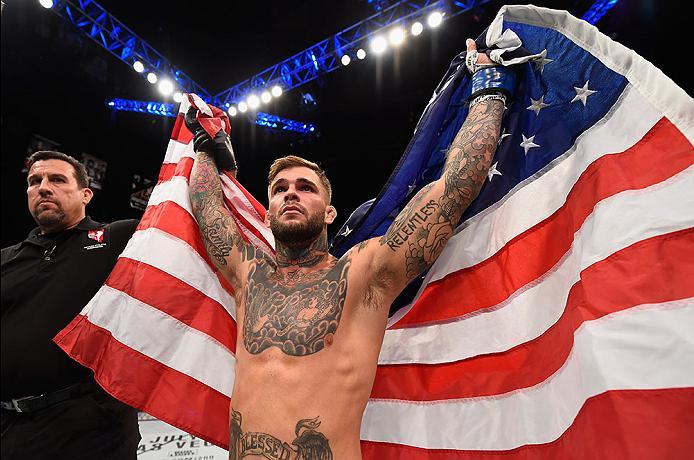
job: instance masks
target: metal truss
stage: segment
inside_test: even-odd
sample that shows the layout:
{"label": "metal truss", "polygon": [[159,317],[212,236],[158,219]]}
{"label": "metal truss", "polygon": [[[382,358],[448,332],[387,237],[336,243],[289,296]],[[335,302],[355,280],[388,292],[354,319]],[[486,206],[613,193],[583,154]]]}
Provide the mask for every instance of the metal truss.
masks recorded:
{"label": "metal truss", "polygon": [[444,12],[446,19],[470,10],[491,0],[452,1],[448,0],[402,0],[336,34],[308,48],[215,95],[212,102],[218,105],[227,107],[265,89],[278,85],[285,91],[304,85],[322,75],[343,67],[340,60],[343,55],[348,55],[352,60],[356,59],[356,53],[359,48],[366,48],[368,41],[388,28],[397,25],[404,27],[417,20],[425,21],[428,14],[434,11]]}
{"label": "metal truss", "polygon": [[[113,110],[133,112],[150,114],[171,117],[176,117],[178,113],[177,105],[175,104],[150,101],[144,101],[120,99],[112,99],[106,101],[106,106]],[[285,118],[275,115],[262,112],[256,112],[254,123],[259,126],[278,131],[295,133],[305,135],[317,134],[317,128],[315,124]]]}
{"label": "metal truss", "polygon": [[591,24],[595,24],[599,20],[614,6],[615,6],[618,0],[596,0],[590,8],[586,12],[581,18]]}
{"label": "metal truss", "polygon": [[112,15],[96,2],[91,0],[58,0],[50,10],[69,22],[99,45],[132,68],[133,63],[138,60],[144,64],[143,78],[148,72],[154,72],[159,78],[168,77],[175,81],[177,88],[184,92],[194,92],[207,101],[211,101],[211,94],[184,72],[176,67],[161,54]]}
{"label": "metal truss", "polygon": [[[368,41],[375,36],[396,25],[404,27],[415,21],[424,21],[430,12],[437,11],[444,13],[446,20],[487,3],[492,0],[403,0],[395,2],[383,1],[379,3],[381,8],[377,13],[314,45],[213,96],[182,71],[174,66],[158,52],[93,0],[58,0],[52,9],[57,14],[64,18],[112,54],[130,66],[136,60],[141,61],[147,70],[155,71],[160,76],[170,75],[181,91],[197,93],[205,100],[219,107],[227,107],[273,86],[278,84],[285,91],[301,86],[323,75],[342,67],[341,56],[347,55],[354,59],[358,49],[366,47]],[[619,0],[596,0],[588,11],[583,15],[583,19],[594,24]],[[136,110],[132,108],[128,110],[159,114],[156,110]],[[158,104],[163,107],[168,104],[143,102],[139,104]]]}

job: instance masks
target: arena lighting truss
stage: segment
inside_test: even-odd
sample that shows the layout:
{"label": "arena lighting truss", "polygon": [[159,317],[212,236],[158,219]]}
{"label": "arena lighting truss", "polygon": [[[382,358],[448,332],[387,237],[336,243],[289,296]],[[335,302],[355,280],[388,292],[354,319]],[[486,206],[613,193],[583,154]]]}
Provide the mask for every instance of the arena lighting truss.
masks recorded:
{"label": "arena lighting truss", "polygon": [[[119,99],[111,99],[106,102],[106,106],[114,110],[151,114],[175,118],[178,113],[177,107],[173,104],[160,102]],[[288,119],[274,115],[262,112],[256,112],[254,121],[256,125],[264,127],[273,130],[296,133],[306,135],[317,134],[316,124]]]}
{"label": "arena lighting truss", "polygon": [[91,0],[56,0],[49,9],[72,24],[99,45],[132,68],[136,61],[143,65],[141,73],[145,78],[149,73],[153,73],[160,79],[168,77],[174,81],[178,91],[195,93],[208,102],[211,100],[211,94],[184,72],[176,67],[161,54],[97,3]]}
{"label": "arena lighting truss", "polygon": [[591,24],[595,24],[599,20],[619,1],[617,0],[597,0],[584,14],[581,19],[585,20]]}
{"label": "arena lighting truss", "polygon": [[299,87],[325,74],[343,67],[342,56],[347,55],[353,61],[357,59],[356,54],[359,49],[366,49],[370,39],[384,32],[391,27],[399,26],[406,30],[411,23],[417,21],[426,23],[426,18],[430,13],[437,11],[444,14],[446,20],[492,0],[469,0],[465,1],[437,0],[403,0],[395,3],[379,11],[375,14],[324,40],[298,53],[215,95],[213,100],[216,105],[227,107],[246,99],[249,95],[277,85],[286,91]]}
{"label": "arena lighting truss", "polygon": [[[184,73],[175,67],[158,52],[95,2],[91,0],[58,0],[49,8],[73,24],[97,43],[127,64],[132,65],[138,60],[142,65],[140,71],[143,75],[151,70],[158,70],[161,77],[171,76],[178,85],[177,90],[197,93],[205,100],[219,107],[228,108],[252,95],[258,100],[258,93],[262,94],[271,88],[286,91],[303,85],[324,74],[345,66],[341,59],[347,56],[352,60],[365,46],[370,39],[393,26],[405,26],[412,22],[423,19],[432,12],[439,11],[447,19],[487,3],[492,0],[402,0],[384,8],[368,18],[270,67],[242,82],[213,96]],[[593,25],[619,0],[596,0],[582,18]]]}

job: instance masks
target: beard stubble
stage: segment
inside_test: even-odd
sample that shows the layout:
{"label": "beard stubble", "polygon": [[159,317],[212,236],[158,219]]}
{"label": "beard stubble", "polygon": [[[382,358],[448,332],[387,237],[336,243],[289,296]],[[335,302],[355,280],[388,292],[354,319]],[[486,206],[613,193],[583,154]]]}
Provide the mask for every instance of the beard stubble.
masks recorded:
{"label": "beard stubble", "polygon": [[314,240],[324,229],[325,225],[322,212],[317,212],[308,217],[305,222],[298,222],[292,221],[283,223],[273,216],[270,217],[270,228],[276,240],[289,245],[298,244]]}

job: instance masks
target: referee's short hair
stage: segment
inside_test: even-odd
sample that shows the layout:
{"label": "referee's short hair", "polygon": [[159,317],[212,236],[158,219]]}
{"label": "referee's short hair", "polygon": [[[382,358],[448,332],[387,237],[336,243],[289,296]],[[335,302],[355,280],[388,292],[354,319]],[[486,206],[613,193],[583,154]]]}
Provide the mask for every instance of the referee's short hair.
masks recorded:
{"label": "referee's short hair", "polygon": [[89,185],[89,178],[85,166],[75,158],[64,153],[56,151],[45,150],[41,151],[38,151],[32,154],[27,160],[27,168],[30,169],[34,163],[38,161],[54,159],[64,161],[70,164],[73,168],[74,172],[74,176],[80,188],[87,188]]}

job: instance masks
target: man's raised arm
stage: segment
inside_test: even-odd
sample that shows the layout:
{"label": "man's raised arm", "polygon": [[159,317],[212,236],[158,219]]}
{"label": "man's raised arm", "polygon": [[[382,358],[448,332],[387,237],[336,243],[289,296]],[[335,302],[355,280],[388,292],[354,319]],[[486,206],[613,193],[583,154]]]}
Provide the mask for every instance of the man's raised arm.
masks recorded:
{"label": "man's raised arm", "polygon": [[[457,134],[448,151],[447,158],[441,178],[423,187],[402,210],[382,238],[370,240],[361,247],[371,257],[372,269],[380,273],[388,273],[390,282],[384,287],[395,296],[413,279],[433,264],[442,251],[464,211],[477,196],[486,178],[497,146],[504,109],[505,94],[515,83],[515,76],[509,70],[484,68],[473,79],[473,94],[468,116]],[[474,70],[480,65],[491,64],[487,56],[480,54],[476,61],[469,62],[467,66]],[[468,55],[476,56],[477,52],[473,40],[467,40]]]}
{"label": "man's raised arm", "polygon": [[193,214],[198,224],[204,245],[208,254],[215,265],[229,281],[236,290],[239,285],[239,273],[242,255],[247,246],[231,214],[224,204],[218,166],[236,175],[236,163],[229,138],[223,130],[213,139],[202,128],[195,118],[196,109],[191,108],[185,116],[187,128],[194,134],[195,159],[189,182],[189,191]]}

